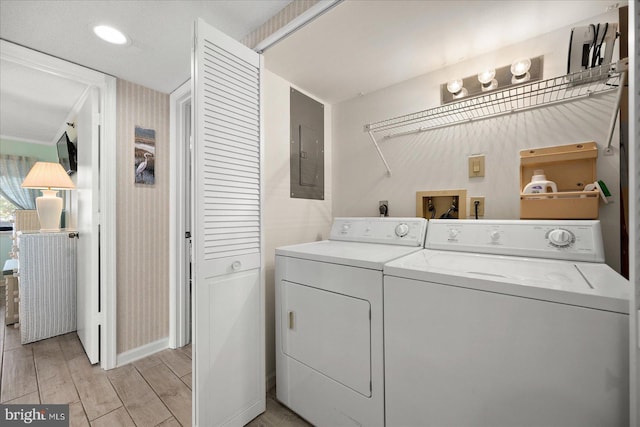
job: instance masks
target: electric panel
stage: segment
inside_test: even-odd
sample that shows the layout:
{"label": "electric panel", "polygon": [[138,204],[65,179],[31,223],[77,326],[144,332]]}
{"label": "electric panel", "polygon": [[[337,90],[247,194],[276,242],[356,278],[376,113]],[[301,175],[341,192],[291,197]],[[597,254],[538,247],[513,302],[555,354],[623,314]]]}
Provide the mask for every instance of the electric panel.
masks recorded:
{"label": "electric panel", "polygon": [[292,198],[300,198],[324,200],[324,105],[296,90],[291,87],[290,100],[290,121],[291,125],[290,134],[290,194]]}

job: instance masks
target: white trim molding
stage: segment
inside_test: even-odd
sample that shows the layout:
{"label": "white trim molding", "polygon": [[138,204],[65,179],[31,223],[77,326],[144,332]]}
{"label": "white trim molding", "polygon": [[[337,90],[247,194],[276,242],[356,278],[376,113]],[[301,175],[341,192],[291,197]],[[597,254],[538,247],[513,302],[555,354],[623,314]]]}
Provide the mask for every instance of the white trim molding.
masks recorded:
{"label": "white trim molding", "polygon": [[275,31],[255,46],[253,50],[259,53],[262,53],[270,47],[292,34],[342,2],[344,0],[320,0],[280,28]]}
{"label": "white trim molding", "polygon": [[124,352],[117,355],[116,360],[116,367],[120,367],[152,355],[165,349],[168,348],[168,338],[167,337]]}
{"label": "white trim molding", "polygon": [[631,0],[629,4],[628,46],[629,58],[629,115],[629,168],[628,172],[629,176],[629,216],[629,276],[631,288],[630,309],[630,426],[640,426],[640,221],[639,217],[640,209],[640,123],[637,119],[640,113],[640,0]]}
{"label": "white trim molding", "polygon": [[100,290],[103,303],[101,307],[101,365],[103,369],[111,369],[116,367],[116,353],[117,349],[116,320],[117,290],[116,286],[117,258],[116,242],[117,238],[116,213],[117,173],[113,173],[117,166],[115,145],[116,147],[116,78],[105,76],[105,84],[103,94],[101,98],[101,138],[100,156],[102,160],[102,166],[100,172],[101,189],[100,194],[100,258],[101,270],[100,274],[101,286]]}
{"label": "white trim molding", "polygon": [[170,241],[169,290],[170,294],[169,305],[170,311],[169,348],[178,348],[187,344],[190,340],[190,293],[186,291],[189,285],[187,278],[189,254],[185,240],[186,227],[189,222],[187,215],[189,205],[188,190],[188,174],[187,165],[190,160],[185,145],[187,126],[191,123],[190,117],[186,117],[186,108],[191,105],[191,83],[190,79],[170,94],[170,206],[173,207],[170,212],[170,228],[169,235]]}

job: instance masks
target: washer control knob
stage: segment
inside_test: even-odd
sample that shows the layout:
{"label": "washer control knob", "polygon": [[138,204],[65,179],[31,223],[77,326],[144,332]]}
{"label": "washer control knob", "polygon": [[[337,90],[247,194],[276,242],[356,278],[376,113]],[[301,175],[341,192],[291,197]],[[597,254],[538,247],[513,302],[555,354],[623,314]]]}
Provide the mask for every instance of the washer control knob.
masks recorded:
{"label": "washer control knob", "polygon": [[348,224],[343,224],[341,228],[341,233],[343,233],[343,234],[348,232],[350,228],[350,225]]}
{"label": "washer control knob", "polygon": [[403,237],[407,235],[409,231],[409,226],[405,223],[399,223],[395,228],[395,234],[399,237]]}
{"label": "washer control knob", "polygon": [[563,229],[554,229],[550,231],[548,238],[551,244],[557,247],[567,247],[575,241],[575,237],[570,231]]}
{"label": "washer control knob", "polygon": [[448,232],[449,238],[454,239],[458,236],[459,233],[457,229],[449,229]]}
{"label": "washer control knob", "polygon": [[496,242],[500,240],[501,235],[499,231],[495,231],[495,230],[490,233],[490,238],[492,242]]}

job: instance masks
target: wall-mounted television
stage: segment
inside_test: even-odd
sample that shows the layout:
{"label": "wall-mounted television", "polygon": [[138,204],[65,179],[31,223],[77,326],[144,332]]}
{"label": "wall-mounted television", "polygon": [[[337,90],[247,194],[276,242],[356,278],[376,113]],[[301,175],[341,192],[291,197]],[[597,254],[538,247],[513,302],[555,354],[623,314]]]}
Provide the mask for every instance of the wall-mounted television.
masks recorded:
{"label": "wall-mounted television", "polygon": [[63,167],[68,174],[71,175],[77,171],[77,150],[75,144],[71,142],[66,132],[64,132],[60,138],[57,143],[57,147],[59,162]]}

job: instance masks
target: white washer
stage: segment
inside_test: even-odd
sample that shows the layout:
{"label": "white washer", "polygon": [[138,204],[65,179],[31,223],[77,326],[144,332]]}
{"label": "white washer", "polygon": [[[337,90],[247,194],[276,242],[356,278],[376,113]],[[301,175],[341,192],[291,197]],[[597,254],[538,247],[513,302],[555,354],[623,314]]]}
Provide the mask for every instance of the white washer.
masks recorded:
{"label": "white washer", "polygon": [[629,421],[629,283],[604,263],[600,225],[598,221],[473,221],[431,220],[424,250],[387,264],[384,269],[385,398],[387,426],[580,426],[627,426]]}
{"label": "white washer", "polygon": [[275,278],[276,296],[276,341],[277,399],[316,426],[384,426],[383,321],[383,265],[392,260],[423,249],[427,221],[420,218],[335,218],[329,240],[276,248]]}

